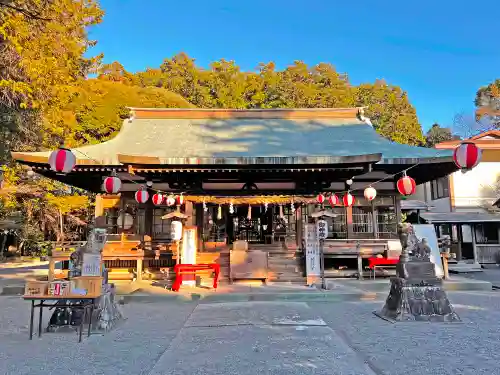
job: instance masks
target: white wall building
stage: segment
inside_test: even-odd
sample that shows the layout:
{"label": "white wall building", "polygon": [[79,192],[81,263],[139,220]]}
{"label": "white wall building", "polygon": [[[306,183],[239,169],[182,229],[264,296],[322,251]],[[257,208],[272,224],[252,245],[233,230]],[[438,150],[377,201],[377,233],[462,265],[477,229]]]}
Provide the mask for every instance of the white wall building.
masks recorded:
{"label": "white wall building", "polygon": [[[436,224],[438,236],[450,235],[454,244],[453,248],[459,260],[464,259],[482,263],[500,263],[500,217],[499,210],[493,205],[498,198],[500,190],[500,131],[489,131],[467,140],[474,143],[481,149],[483,154],[481,161],[474,169],[465,173],[458,171],[448,176],[418,186],[416,194],[410,199],[417,201],[425,202],[428,206],[426,210],[421,212],[421,218],[430,223]],[[447,141],[435,146],[439,149],[455,149],[461,141]]]}

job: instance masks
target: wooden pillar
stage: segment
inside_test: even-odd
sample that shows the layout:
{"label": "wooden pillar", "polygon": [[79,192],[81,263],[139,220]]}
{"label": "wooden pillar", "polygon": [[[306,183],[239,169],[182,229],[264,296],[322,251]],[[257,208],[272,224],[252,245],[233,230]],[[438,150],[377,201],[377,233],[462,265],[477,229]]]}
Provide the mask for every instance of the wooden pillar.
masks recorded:
{"label": "wooden pillar", "polygon": [[302,206],[299,206],[296,210],[295,215],[296,213],[296,242],[297,246],[301,247],[303,235],[303,224],[304,226],[302,215]]}
{"label": "wooden pillar", "polygon": [[[140,233],[143,237],[146,235],[150,236],[151,240],[153,240],[154,239],[153,226],[154,206],[151,199],[150,199],[145,203],[144,222],[144,233]],[[150,191],[150,196],[151,196],[155,193]]]}
{"label": "wooden pillar", "polygon": [[186,225],[190,226],[194,226],[195,224],[195,220],[196,220],[193,214],[194,210],[193,209],[193,203],[189,201],[188,201],[186,202],[185,203],[185,214],[188,215],[188,218],[186,222]]}
{"label": "wooden pillar", "polygon": [[372,201],[371,204],[371,208],[373,231],[374,238],[377,239],[378,237],[378,228],[376,211],[375,206],[375,201]]}
{"label": "wooden pillar", "polygon": [[143,260],[141,259],[137,259],[137,276],[136,281],[142,281],[143,265]]}
{"label": "wooden pillar", "polygon": [[349,207],[345,207],[346,213],[347,236],[348,240],[350,238],[353,238],[354,234],[353,227],[353,207],[351,206],[347,206]]}
{"label": "wooden pillar", "polygon": [[49,263],[48,276],[48,280],[49,282],[54,280],[55,266],[55,261],[53,257],[49,257]]}
{"label": "wooden pillar", "polygon": [[460,224],[456,224],[457,228],[457,243],[456,258],[457,262],[462,260],[462,248],[463,238],[462,225]]}
{"label": "wooden pillar", "polygon": [[477,244],[476,232],[476,228],[475,224],[471,223],[470,225],[471,227],[471,231],[473,254],[474,263],[478,263]]}
{"label": "wooden pillar", "polygon": [[95,201],[94,218],[94,223],[96,227],[101,227],[99,228],[105,227],[106,223],[106,220],[104,214],[104,209],[103,198],[101,194],[97,194]]}
{"label": "wooden pillar", "polygon": [[401,200],[399,196],[395,195],[393,198],[396,215],[396,224],[398,224],[401,222],[402,218],[401,204]]}

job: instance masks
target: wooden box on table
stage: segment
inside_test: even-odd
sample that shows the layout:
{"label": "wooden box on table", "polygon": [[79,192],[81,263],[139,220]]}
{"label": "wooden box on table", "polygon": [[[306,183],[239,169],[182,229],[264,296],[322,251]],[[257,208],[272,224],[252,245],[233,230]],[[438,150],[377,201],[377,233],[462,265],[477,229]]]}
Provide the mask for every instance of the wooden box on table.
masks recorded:
{"label": "wooden box on table", "polygon": [[47,295],[48,291],[48,285],[49,285],[47,281],[31,280],[27,280],[25,286],[24,296],[37,297],[43,296]]}
{"label": "wooden box on table", "polygon": [[82,276],[78,277],[74,277],[72,280],[74,283],[74,289],[83,289],[87,291],[87,296],[97,296],[101,295],[102,289],[103,277],[97,276]]}

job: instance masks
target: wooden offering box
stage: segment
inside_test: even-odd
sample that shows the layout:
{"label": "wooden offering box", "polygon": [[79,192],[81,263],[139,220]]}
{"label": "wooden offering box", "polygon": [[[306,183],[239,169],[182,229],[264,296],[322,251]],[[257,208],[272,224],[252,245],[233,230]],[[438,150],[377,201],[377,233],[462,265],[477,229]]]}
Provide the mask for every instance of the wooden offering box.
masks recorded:
{"label": "wooden offering box", "polygon": [[24,295],[27,296],[35,297],[47,295],[48,289],[48,281],[28,280],[25,285],[25,290]]}
{"label": "wooden offering box", "polygon": [[83,289],[87,291],[87,295],[92,296],[97,296],[101,295],[102,289],[103,278],[99,276],[79,276],[81,277],[76,277],[71,280],[74,282],[74,288],[79,289]]}

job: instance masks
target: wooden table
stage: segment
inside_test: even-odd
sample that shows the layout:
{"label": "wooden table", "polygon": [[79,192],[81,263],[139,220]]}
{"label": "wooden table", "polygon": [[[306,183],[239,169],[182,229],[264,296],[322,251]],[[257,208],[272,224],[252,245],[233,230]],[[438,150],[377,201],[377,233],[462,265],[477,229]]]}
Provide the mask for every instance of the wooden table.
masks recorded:
{"label": "wooden table", "polygon": [[[55,296],[48,295],[44,296],[23,296],[24,300],[31,301],[31,308],[29,332],[30,341],[33,337],[34,311],[37,306],[39,309],[38,336],[41,337],[42,333],[43,307],[54,307],[57,303],[57,307],[63,307],[83,310],[84,312],[79,328],[78,342],[81,342],[83,327],[87,314],[88,310],[90,310],[88,329],[88,333],[87,337],[89,337],[91,333],[92,317],[96,301],[100,297],[99,295],[93,296],[85,295],[87,296]],[[72,303],[81,301],[81,304],[72,304]],[[48,301],[53,303],[44,303]],[[59,303],[63,301],[66,303]],[[40,302],[37,304],[34,302]]]}

